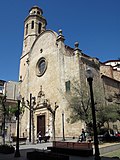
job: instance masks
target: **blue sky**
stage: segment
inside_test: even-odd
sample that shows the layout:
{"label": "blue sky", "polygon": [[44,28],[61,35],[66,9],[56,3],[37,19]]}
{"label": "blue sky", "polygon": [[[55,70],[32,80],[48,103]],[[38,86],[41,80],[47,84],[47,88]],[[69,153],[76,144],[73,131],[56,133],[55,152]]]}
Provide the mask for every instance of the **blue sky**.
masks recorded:
{"label": "blue sky", "polygon": [[22,51],[23,40],[24,24],[24,20],[28,14],[29,10],[32,6],[37,5],[43,9],[43,15],[46,19],[48,24],[46,28],[58,32],[59,28],[63,30],[63,34],[65,37],[65,44],[71,46],[69,47],[74,47],[74,43],[77,41],[80,43],[79,48],[86,54],[92,57],[97,57],[102,62],[109,60],[112,60],[120,58],[120,0],[1,0],[0,9],[1,14],[0,15],[0,52],[1,50],[0,57],[0,79],[8,81],[9,80],[13,80],[18,81],[19,73],[19,62]]}

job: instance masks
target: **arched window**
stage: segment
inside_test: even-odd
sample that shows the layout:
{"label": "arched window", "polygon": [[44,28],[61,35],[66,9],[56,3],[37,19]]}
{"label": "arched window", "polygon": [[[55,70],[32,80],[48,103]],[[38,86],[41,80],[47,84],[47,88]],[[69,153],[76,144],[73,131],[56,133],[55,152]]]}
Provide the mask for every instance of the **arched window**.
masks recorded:
{"label": "arched window", "polygon": [[32,21],[31,28],[32,29],[34,29],[34,21]]}
{"label": "arched window", "polygon": [[26,36],[28,33],[28,24],[26,24]]}
{"label": "arched window", "polygon": [[38,32],[40,35],[41,29],[41,23],[39,23],[38,26]]}
{"label": "arched window", "polygon": [[40,15],[40,12],[38,10],[37,13],[38,14]]}

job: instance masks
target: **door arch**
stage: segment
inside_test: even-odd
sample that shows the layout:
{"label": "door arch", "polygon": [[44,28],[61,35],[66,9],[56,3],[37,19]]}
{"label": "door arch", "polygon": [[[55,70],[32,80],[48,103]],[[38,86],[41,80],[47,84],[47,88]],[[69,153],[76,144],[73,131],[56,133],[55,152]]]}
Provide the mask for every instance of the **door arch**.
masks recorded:
{"label": "door arch", "polygon": [[41,135],[44,136],[45,134],[45,115],[41,115],[37,116],[37,135],[39,131],[41,131]]}

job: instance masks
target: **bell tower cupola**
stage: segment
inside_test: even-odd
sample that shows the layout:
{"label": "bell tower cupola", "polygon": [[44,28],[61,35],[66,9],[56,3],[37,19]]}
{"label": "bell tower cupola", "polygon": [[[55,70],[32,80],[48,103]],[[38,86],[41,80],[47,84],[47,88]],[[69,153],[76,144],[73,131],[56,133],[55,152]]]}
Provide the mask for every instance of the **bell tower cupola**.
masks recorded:
{"label": "bell tower cupola", "polygon": [[23,47],[23,51],[22,56],[28,53],[29,52],[32,45],[35,40],[40,34],[42,32],[46,30],[47,21],[46,20],[43,16],[43,12],[42,9],[37,6],[33,6],[29,11],[29,15],[26,18],[24,22],[24,36]]}

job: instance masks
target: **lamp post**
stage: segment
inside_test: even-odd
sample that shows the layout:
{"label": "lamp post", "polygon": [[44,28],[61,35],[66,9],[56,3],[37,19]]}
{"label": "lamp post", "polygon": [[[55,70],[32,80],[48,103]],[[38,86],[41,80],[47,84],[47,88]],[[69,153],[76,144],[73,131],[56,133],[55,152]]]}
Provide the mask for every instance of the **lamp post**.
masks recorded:
{"label": "lamp post", "polygon": [[97,131],[96,120],[95,107],[94,102],[93,87],[92,88],[93,76],[94,76],[92,71],[89,67],[86,71],[86,76],[90,89],[91,104],[92,113],[93,125],[94,136],[94,140],[95,154],[95,160],[100,160],[101,159],[100,156],[98,144],[98,136]]}
{"label": "lamp post", "polygon": [[31,142],[31,123],[32,111],[32,103],[31,105],[32,101],[32,94],[30,92],[30,104],[29,108],[30,110],[29,123],[29,142]]}
{"label": "lamp post", "polygon": [[17,99],[18,103],[18,109],[15,114],[17,118],[17,136],[16,145],[16,149],[14,157],[20,157],[19,144],[19,121],[20,109],[21,95],[19,95]]}
{"label": "lamp post", "polygon": [[61,140],[65,141],[64,128],[64,111],[62,111],[62,127],[63,135],[63,139]]}

